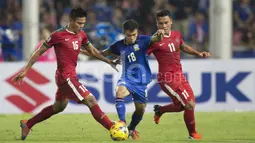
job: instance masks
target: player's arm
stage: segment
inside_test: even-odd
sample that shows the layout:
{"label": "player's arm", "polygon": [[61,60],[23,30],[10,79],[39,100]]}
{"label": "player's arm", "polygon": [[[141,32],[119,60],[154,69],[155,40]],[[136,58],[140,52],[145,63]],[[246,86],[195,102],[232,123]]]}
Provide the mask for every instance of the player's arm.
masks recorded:
{"label": "player's arm", "polygon": [[102,51],[101,50],[101,54],[105,56],[106,57],[108,57],[114,61],[118,64],[121,64],[121,61],[120,56],[119,56],[115,54],[111,51],[111,48],[108,48],[106,49]]}
{"label": "player's arm", "polygon": [[150,44],[157,43],[155,42],[160,42],[162,40],[165,33],[165,31],[161,29],[159,29],[151,38],[150,40]]}
{"label": "player's arm", "polygon": [[[118,62],[118,64],[122,63],[120,61],[120,57],[114,54],[108,49],[107,49],[103,51],[100,51],[101,54],[106,57],[111,56],[110,60],[111,59],[115,61],[113,62]],[[81,49],[81,51],[80,52],[85,55],[92,57],[95,57],[93,56],[85,49]]]}
{"label": "player's arm", "polygon": [[[111,51],[107,49],[103,51],[100,51],[101,54],[106,57],[109,56],[115,57],[110,59],[117,59],[119,56],[116,55],[111,52]],[[92,57],[95,57],[91,55],[86,49],[82,49],[80,52],[85,55]]]}
{"label": "player's arm", "polygon": [[80,52],[85,55],[92,57],[94,57],[85,49],[81,49]]}
{"label": "player's arm", "polygon": [[35,51],[30,58],[27,64],[23,70],[16,76],[12,79],[16,82],[19,82],[23,80],[23,79],[26,75],[29,70],[37,60],[44,52],[48,50],[48,46],[47,48],[43,43],[40,48]]}
{"label": "player's arm", "polygon": [[102,54],[103,55],[107,57],[108,56],[110,56],[119,57],[113,53],[110,48],[108,48],[106,49],[101,52]]}
{"label": "player's arm", "polygon": [[100,51],[98,51],[90,42],[89,44],[85,46],[86,51],[83,50],[82,53],[96,58],[109,64],[111,64],[111,61],[102,55]]}
{"label": "player's arm", "polygon": [[[108,56],[112,56],[114,54],[112,53],[111,52],[111,51],[107,49],[103,51],[100,51],[101,54],[106,57]],[[85,55],[92,57],[95,57],[93,56],[85,49],[81,49],[80,52]]]}
{"label": "player's arm", "polygon": [[87,44],[85,47],[86,51],[81,52],[83,53],[96,58],[109,64],[116,70],[118,71],[116,67],[117,64],[119,64],[114,61],[107,59],[104,55],[103,57],[103,53],[102,55],[101,52],[96,49],[91,43]]}
{"label": "player's arm", "polygon": [[89,42],[88,38],[85,33],[84,31],[83,33],[82,48],[84,48],[80,50],[80,53],[82,53],[88,56],[93,57],[100,60],[105,62],[109,64],[112,64],[112,61],[111,61],[102,55],[101,52],[100,52]]}
{"label": "player's arm", "polygon": [[182,44],[181,49],[182,51],[188,54],[193,55],[200,57],[204,57],[204,58],[212,56],[211,55],[211,53],[209,52],[200,52],[190,46],[186,44]]}
{"label": "player's arm", "polygon": [[48,50],[48,49],[43,43],[40,48],[39,48],[33,53],[24,69],[24,71],[28,71],[33,65],[42,54]]}

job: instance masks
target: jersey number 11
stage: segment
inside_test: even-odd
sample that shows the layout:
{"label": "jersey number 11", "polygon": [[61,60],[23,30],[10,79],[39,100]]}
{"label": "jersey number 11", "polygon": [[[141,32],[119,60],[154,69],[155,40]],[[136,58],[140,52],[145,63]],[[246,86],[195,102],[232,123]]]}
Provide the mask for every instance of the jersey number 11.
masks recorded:
{"label": "jersey number 11", "polygon": [[173,43],[169,44],[168,45],[169,49],[170,47],[170,52],[174,52],[175,51],[175,47]]}

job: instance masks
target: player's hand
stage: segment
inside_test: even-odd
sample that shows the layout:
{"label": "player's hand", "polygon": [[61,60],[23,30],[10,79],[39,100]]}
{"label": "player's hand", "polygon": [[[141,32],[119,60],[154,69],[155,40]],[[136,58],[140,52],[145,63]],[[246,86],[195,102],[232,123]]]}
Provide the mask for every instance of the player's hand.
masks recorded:
{"label": "player's hand", "polygon": [[18,76],[17,74],[12,80],[13,81],[16,83],[21,84],[23,82],[23,78],[26,76],[27,72],[23,70],[23,72],[22,70],[19,74],[18,72]]}
{"label": "player's hand", "polygon": [[119,65],[123,64],[121,62],[121,57],[119,55],[119,57],[113,60],[112,60],[116,65],[121,64]]}
{"label": "player's hand", "polygon": [[110,64],[112,68],[116,70],[118,72],[119,72],[116,66],[121,63],[120,62],[120,61],[118,57],[117,59],[113,60],[111,60],[109,64]]}
{"label": "player's hand", "polygon": [[211,56],[211,52],[201,52],[201,54],[200,52],[198,56],[202,58],[207,58]]}
{"label": "player's hand", "polygon": [[162,29],[158,29],[157,32],[157,34],[161,36],[162,38],[164,36],[165,32],[166,31]]}

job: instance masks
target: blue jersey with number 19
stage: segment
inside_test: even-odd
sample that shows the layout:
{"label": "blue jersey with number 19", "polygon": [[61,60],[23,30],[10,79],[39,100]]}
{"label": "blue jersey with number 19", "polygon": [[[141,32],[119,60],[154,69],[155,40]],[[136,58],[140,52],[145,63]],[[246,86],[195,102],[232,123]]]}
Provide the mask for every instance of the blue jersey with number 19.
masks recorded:
{"label": "blue jersey with number 19", "polygon": [[126,44],[125,39],[121,40],[118,41],[114,43],[109,47],[111,52],[117,55],[121,56],[122,66],[122,74],[121,79],[123,82],[127,82],[134,85],[142,86],[146,86],[150,83],[151,79],[151,71],[148,63],[147,54],[147,50],[150,44],[150,36],[140,35],[138,35],[137,39],[134,44]]}

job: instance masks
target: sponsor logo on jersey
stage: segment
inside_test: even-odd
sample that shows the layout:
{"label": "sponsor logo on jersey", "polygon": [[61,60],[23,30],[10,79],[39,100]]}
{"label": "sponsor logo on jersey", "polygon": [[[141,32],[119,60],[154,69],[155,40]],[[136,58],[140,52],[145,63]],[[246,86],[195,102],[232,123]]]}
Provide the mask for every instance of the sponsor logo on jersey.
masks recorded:
{"label": "sponsor logo on jersey", "polygon": [[160,44],[158,45],[161,46],[162,46],[166,43],[162,43]]}
{"label": "sponsor logo on jersey", "polygon": [[136,44],[133,46],[134,50],[134,51],[138,51],[139,50],[139,46],[140,45]]}

